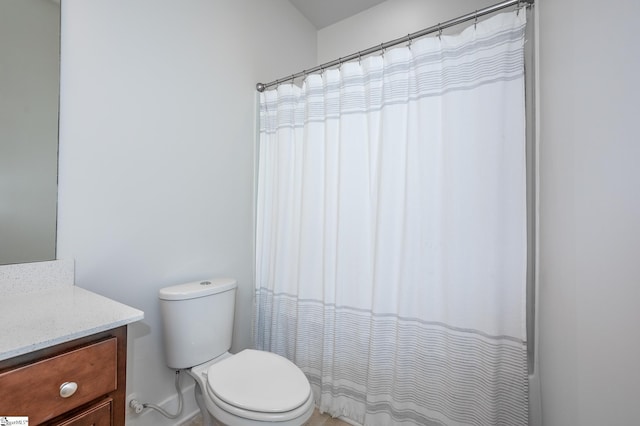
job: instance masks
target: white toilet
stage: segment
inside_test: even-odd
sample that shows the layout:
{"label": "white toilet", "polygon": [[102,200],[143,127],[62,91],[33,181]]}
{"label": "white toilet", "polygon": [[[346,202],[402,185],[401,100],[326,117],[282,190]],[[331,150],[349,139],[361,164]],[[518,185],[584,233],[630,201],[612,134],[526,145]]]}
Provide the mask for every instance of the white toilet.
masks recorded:
{"label": "white toilet", "polygon": [[307,378],[297,366],[285,358],[265,351],[245,350],[234,355],[229,353],[233,327],[236,287],[235,279],[221,278],[178,285],[160,289],[159,294],[167,365],[174,370],[185,369],[196,380],[196,398],[206,424],[211,424],[211,416],[219,423],[231,426],[300,426],[310,418],[314,409],[313,395]]}

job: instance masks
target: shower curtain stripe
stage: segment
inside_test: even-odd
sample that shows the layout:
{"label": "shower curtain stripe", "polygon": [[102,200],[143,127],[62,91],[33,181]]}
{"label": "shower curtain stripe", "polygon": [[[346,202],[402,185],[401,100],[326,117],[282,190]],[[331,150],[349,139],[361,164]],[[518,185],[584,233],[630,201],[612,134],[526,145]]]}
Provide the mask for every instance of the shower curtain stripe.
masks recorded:
{"label": "shower curtain stripe", "polygon": [[260,145],[257,205],[255,347],[281,354],[295,362],[308,375],[319,410],[366,425],[527,425],[528,397],[525,311],[526,261],[526,209],[524,82],[523,48],[526,13],[499,14],[456,35],[421,39],[411,45],[307,77],[301,88],[288,83],[260,95]]}
{"label": "shower curtain stripe", "polygon": [[[367,399],[388,408],[396,404],[408,404],[448,413],[449,422],[433,424],[514,425],[528,424],[522,408],[528,404],[526,381],[522,380],[527,373],[523,342],[508,336],[502,337],[489,336],[469,330],[460,331],[411,319],[403,320],[394,315],[386,316],[350,309],[300,301],[287,297],[278,301],[277,316],[269,318],[268,333],[256,342],[259,347],[278,353],[296,361],[307,375],[315,389],[320,389],[320,395],[330,395],[335,399],[350,400],[349,404],[362,406],[362,389],[366,388]],[[396,425],[411,419],[420,419],[415,424],[428,424],[427,417],[420,418],[419,411],[398,412],[390,418]],[[490,409],[493,400],[499,400],[501,412],[495,412]],[[402,383],[395,393],[389,394],[395,380]],[[323,373],[329,369],[337,380],[327,380]],[[279,336],[270,343],[261,340],[275,335]],[[370,351],[372,355],[366,359],[362,358],[363,351]],[[376,412],[369,401],[366,405],[368,412]],[[271,302],[264,300],[258,303],[264,308]],[[333,362],[334,353],[340,358],[339,365]],[[293,327],[296,318],[305,318]],[[473,400],[475,404],[465,405],[466,400]],[[502,419],[503,423],[493,423],[496,418]],[[394,353],[396,348],[403,348],[401,353]],[[394,346],[388,346],[390,341],[396,342]]]}

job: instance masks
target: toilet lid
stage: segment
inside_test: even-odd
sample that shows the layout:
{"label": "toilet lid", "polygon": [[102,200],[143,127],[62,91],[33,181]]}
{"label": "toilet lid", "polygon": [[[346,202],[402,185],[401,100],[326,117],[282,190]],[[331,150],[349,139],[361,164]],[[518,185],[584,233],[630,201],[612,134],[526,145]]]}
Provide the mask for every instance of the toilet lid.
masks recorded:
{"label": "toilet lid", "polygon": [[276,354],[267,352],[248,349],[212,365],[207,372],[207,382],[209,390],[223,401],[233,406],[247,410],[272,413],[278,413],[292,410],[299,407],[308,400],[311,390],[308,380],[299,368],[289,360]]}

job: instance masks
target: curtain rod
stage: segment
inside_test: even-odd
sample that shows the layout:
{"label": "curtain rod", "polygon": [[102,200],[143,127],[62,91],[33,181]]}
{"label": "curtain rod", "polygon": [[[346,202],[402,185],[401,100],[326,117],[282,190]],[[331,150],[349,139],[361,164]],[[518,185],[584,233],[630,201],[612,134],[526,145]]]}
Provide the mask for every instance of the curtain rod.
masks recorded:
{"label": "curtain rod", "polygon": [[299,72],[290,76],[267,83],[257,83],[256,88],[258,92],[262,92],[266,89],[289,81],[293,81],[297,78],[333,67],[352,60],[357,59],[402,43],[406,43],[410,42],[414,39],[436,32],[440,32],[444,29],[454,26],[503,9],[514,5],[518,7],[521,5],[528,6],[532,6],[535,0],[507,0],[502,2],[450,20],[438,24],[390,41],[349,55],[320,65],[310,69]]}

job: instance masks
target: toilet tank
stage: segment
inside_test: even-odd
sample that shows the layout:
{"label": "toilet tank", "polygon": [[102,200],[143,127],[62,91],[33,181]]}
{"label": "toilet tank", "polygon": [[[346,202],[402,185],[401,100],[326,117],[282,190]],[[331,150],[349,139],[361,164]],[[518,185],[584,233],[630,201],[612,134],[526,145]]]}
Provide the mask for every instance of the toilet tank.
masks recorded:
{"label": "toilet tank", "polygon": [[236,288],[237,284],[234,279],[226,278],[219,278],[209,280],[197,281],[163,288],[159,290],[160,307],[163,332],[166,363],[171,369],[179,369],[190,368],[208,361],[228,351],[231,346],[234,316]]}

